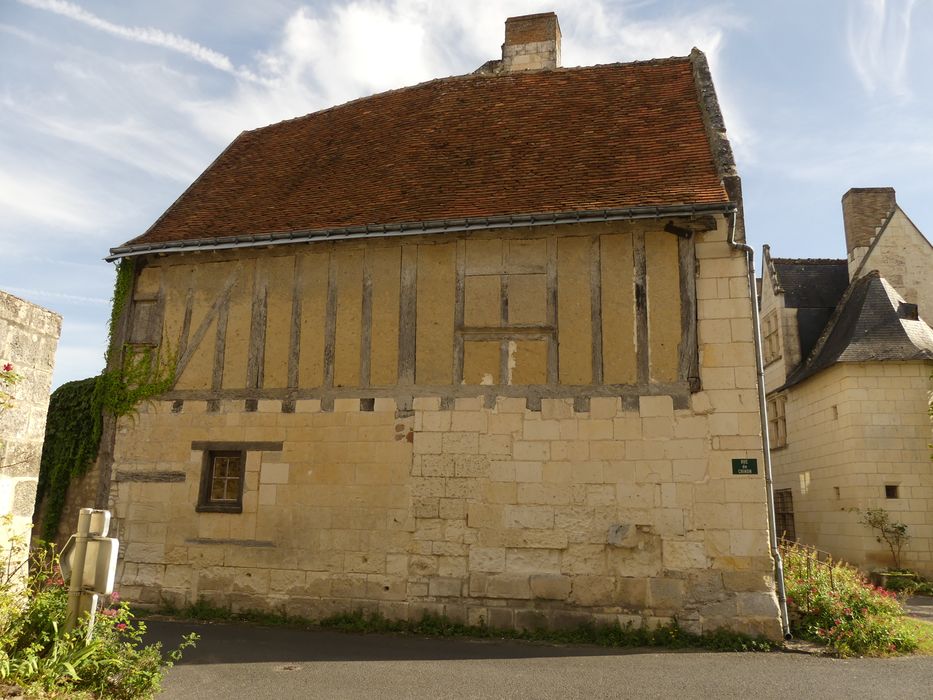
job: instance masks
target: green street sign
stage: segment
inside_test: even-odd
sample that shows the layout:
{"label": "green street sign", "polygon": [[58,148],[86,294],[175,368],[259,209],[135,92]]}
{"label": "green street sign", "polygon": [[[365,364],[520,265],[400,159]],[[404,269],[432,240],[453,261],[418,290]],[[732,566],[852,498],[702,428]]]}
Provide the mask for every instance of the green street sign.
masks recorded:
{"label": "green street sign", "polygon": [[740,458],[738,459],[732,459],[732,473],[735,475],[751,475],[758,474],[758,468],[757,459],[753,458]]}

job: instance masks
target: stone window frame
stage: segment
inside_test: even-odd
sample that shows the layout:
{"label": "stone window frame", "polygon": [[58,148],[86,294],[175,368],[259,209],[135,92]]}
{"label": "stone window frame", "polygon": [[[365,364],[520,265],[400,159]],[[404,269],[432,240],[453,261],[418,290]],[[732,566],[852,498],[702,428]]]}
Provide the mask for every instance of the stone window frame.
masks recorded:
{"label": "stone window frame", "polygon": [[[204,451],[198,501],[196,508],[196,512],[242,513],[243,505],[243,496],[246,477],[246,450],[239,449],[209,449]],[[236,497],[232,499],[215,499],[212,494],[215,477],[214,471],[217,465],[217,460],[229,460],[235,458],[238,462]],[[228,474],[219,478],[229,480],[233,478]]]}
{"label": "stone window frame", "polygon": [[770,447],[774,449],[786,447],[787,443],[786,414],[786,394],[781,394],[769,398],[767,402],[768,424],[770,443]]}
{"label": "stone window frame", "polygon": [[775,309],[767,313],[762,320],[763,358],[766,365],[769,365],[782,357],[780,341],[780,327],[777,310]]}
{"label": "stone window frame", "polygon": [[[244,441],[240,442],[224,441],[192,441],[190,449],[194,452],[202,451],[201,471],[198,500],[196,506],[196,512],[243,513],[243,498],[247,477],[247,469],[250,453],[273,452],[282,452],[284,442],[276,441]],[[213,456],[228,455],[235,453],[240,455],[240,485],[238,499],[234,501],[211,501],[210,490],[213,462]]]}

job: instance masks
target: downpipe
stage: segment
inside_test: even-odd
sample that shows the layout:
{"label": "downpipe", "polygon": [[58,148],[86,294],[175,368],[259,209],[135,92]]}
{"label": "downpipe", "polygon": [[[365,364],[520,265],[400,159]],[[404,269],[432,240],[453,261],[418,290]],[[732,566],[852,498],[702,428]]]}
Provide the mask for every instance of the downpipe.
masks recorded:
{"label": "downpipe", "polygon": [[744,243],[739,243],[735,241],[737,213],[733,212],[730,216],[728,243],[733,250],[742,250],[746,255],[748,266],[748,284],[751,301],[760,416],[767,503],[770,547],[775,566],[776,591],[779,604],[784,639],[791,639],[787,606],[783,563],[778,544],[773,486],[773,480],[767,412],[765,379],[760,324],[760,314],[754,265],[754,248]]}

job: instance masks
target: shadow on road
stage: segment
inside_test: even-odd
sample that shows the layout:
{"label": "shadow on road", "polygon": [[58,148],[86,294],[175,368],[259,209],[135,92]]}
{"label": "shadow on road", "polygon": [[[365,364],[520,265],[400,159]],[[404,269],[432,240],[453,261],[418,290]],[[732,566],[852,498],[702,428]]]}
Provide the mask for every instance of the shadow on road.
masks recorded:
{"label": "shadow on road", "polygon": [[201,623],[165,620],[146,620],[147,629],[146,643],[161,642],[166,649],[175,648],[185,634],[196,632],[201,638],[196,647],[185,651],[180,665],[279,662],[429,660],[512,659],[559,657],[606,656],[665,652],[658,649],[625,649],[590,646],[565,646],[509,640],[476,640],[412,637],[380,634],[360,635],[317,629],[294,628],[281,626],[271,627],[223,623]]}

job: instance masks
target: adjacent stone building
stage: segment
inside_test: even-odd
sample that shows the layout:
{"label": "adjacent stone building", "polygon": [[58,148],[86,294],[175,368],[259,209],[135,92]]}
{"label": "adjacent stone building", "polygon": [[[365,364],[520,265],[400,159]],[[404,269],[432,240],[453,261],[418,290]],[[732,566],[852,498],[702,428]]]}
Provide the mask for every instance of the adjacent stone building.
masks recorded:
{"label": "adjacent stone building", "polygon": [[29,542],[36,492],[55,353],[61,329],[61,317],[57,314],[0,290],[0,366],[12,365],[12,371],[21,378],[11,387],[0,386],[0,390],[11,396],[9,403],[0,395],[0,516],[10,520],[0,520],[0,540],[6,565],[5,547],[16,537],[25,543]]}
{"label": "adjacent stone building", "polygon": [[558,18],[551,14],[509,19],[502,57],[476,72],[388,92],[240,135],[144,235],[112,250],[112,258],[137,267],[121,343],[175,353],[175,388],[117,426],[109,472],[110,502],[125,550],[119,575],[124,595],[143,604],[210,602],[240,608],[271,608],[313,617],[361,607],[398,618],[430,612],[501,626],[567,625],[591,619],[654,624],[673,619],[697,631],[722,627],[780,635],[762,474],[734,475],[731,460],[762,458],[747,261],[726,239],[744,240],[739,185],[704,55],[582,68],[560,69]]}
{"label": "adjacent stone building", "polygon": [[933,308],[933,247],[896,203],[892,188],[855,188],[842,198],[848,259],[814,260],[772,258],[766,245],[761,299],[769,415],[779,531],[868,569],[892,565],[890,552],[867,527],[859,524],[856,509],[885,508],[895,520],[906,523],[911,540],[902,557],[904,565],[933,576],[933,472],[930,461],[931,430],[928,410],[933,370],[933,332],[927,322]]}

